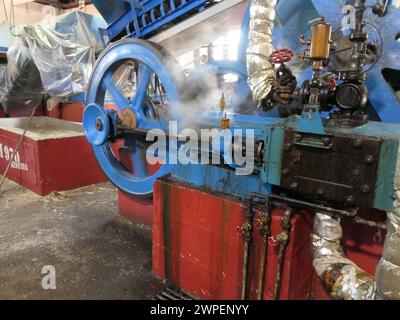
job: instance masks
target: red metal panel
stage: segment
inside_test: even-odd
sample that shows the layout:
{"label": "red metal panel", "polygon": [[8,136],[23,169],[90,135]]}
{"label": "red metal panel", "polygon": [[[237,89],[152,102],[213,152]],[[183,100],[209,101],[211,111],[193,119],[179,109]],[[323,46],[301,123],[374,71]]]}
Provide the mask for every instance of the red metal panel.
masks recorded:
{"label": "red metal panel", "polygon": [[[18,161],[14,161],[13,166],[8,173],[7,177],[40,195],[45,195],[54,191],[61,191],[81,187],[88,185],[107,181],[107,180],[97,163],[90,146],[84,136],[67,138],[42,140],[37,141],[26,137],[23,142],[18,153]],[[8,163],[10,150],[15,148],[21,135],[0,129],[0,142],[2,149],[3,157],[0,153],[0,172],[3,173]]]}
{"label": "red metal panel", "polygon": [[[179,183],[163,180],[156,183],[154,196],[155,214],[153,229],[153,269],[156,275],[167,279],[187,292],[203,299],[240,299],[243,258],[243,239],[236,229],[244,223],[245,207],[238,200],[224,195],[197,190]],[[283,266],[281,299],[305,299],[311,296],[313,270],[311,263],[309,246],[310,242],[309,233],[312,225],[310,215],[295,215],[291,236],[292,240],[288,245]],[[264,246],[259,234],[255,232],[250,254],[249,277],[249,299],[255,298],[257,280],[260,274],[259,260],[263,251]],[[277,247],[273,245],[268,245],[268,258],[265,281],[264,299],[271,299],[274,287],[277,267]],[[275,238],[281,231],[282,210],[273,210],[272,233]]]}
{"label": "red metal panel", "polygon": [[141,223],[152,227],[153,221],[154,210],[153,203],[153,198],[141,198],[126,194],[119,190],[118,195],[119,213],[128,219],[134,222]]}
{"label": "red metal panel", "polygon": [[[377,228],[373,228],[363,225],[355,224],[348,220],[343,219],[342,224],[344,236],[344,250],[348,258],[356,262],[359,266],[370,274],[375,275],[376,267],[382,255],[383,247],[383,241],[386,234],[384,230],[381,233],[381,239],[379,239],[375,236],[379,235],[379,231]],[[365,218],[370,220],[382,222],[386,221],[386,213],[372,210],[368,211],[364,210],[360,215]]]}
{"label": "red metal panel", "polygon": [[82,122],[83,114],[85,107],[85,105],[81,103],[60,103],[59,105],[55,107],[50,111],[48,112],[48,116],[52,118],[60,119],[77,122]]}
{"label": "red metal panel", "polygon": [[[10,117],[27,117],[31,115],[32,111],[32,107],[23,106],[23,105],[18,108],[15,108],[11,110],[10,114],[7,115]],[[37,109],[34,115],[35,116],[42,116],[44,115],[43,111],[43,107],[41,104]],[[6,115],[1,105],[0,106],[0,118],[4,118]]]}
{"label": "red metal panel", "polygon": [[[225,195],[196,189],[169,179],[163,179],[156,182],[154,196],[153,253],[153,269],[156,275],[171,282],[191,294],[203,299],[240,299],[243,258],[243,241],[236,229],[244,223],[245,208],[241,202]],[[313,215],[300,212],[292,219],[292,229],[289,242],[284,259],[280,299],[329,299],[320,280],[315,273],[312,266],[310,235],[313,223]],[[343,219],[344,237],[343,243],[346,255],[372,275],[381,255],[382,244],[373,241],[376,230]],[[260,273],[260,258],[266,249],[258,232],[254,232],[254,239],[251,246],[249,269],[249,298],[254,299],[256,295],[258,277]],[[264,299],[268,300],[272,298],[277,268],[277,247],[270,240],[267,251],[268,257],[264,287]],[[275,238],[281,231],[282,210],[273,210],[272,233]],[[376,217],[376,213],[363,213],[367,218]]]}

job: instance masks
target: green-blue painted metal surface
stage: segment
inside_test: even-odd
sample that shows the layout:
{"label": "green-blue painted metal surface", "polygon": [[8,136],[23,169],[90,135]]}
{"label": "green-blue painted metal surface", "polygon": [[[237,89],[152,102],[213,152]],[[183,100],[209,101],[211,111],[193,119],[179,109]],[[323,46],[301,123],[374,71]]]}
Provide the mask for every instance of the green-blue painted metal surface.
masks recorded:
{"label": "green-blue painted metal surface", "polygon": [[172,168],[172,176],[180,180],[200,188],[205,188],[209,190],[217,190],[234,196],[245,197],[251,192],[255,192],[263,194],[267,194],[271,192],[271,185],[264,183],[260,183],[259,175],[241,176],[236,175],[233,170],[209,165],[202,165],[177,165]]}
{"label": "green-blue painted metal surface", "polygon": [[295,130],[299,132],[310,133],[321,134],[321,135],[325,134],[325,131],[322,120],[318,105],[305,105],[301,115],[297,121],[297,130]]}

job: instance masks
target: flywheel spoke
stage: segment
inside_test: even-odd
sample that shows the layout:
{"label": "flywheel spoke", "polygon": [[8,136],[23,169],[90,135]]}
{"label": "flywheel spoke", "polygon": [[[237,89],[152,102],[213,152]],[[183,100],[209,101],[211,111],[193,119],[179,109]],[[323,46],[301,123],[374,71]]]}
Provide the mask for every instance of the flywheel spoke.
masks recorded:
{"label": "flywheel spoke", "polygon": [[120,111],[122,111],[130,105],[128,100],[117,86],[116,86],[112,76],[113,76],[112,73],[108,73],[104,76],[103,80],[103,84],[106,90],[110,93],[113,98],[115,103]]}
{"label": "flywheel spoke", "polygon": [[130,143],[132,143],[132,157],[133,167],[136,178],[142,179],[147,177],[148,175],[148,166],[146,158],[146,149],[145,149],[143,144],[141,144],[138,140],[134,140]]}
{"label": "flywheel spoke", "polygon": [[147,93],[148,87],[151,80],[152,72],[152,70],[144,64],[139,64],[137,81],[136,88],[136,92],[134,100],[132,105],[135,110],[143,112],[143,110]]}

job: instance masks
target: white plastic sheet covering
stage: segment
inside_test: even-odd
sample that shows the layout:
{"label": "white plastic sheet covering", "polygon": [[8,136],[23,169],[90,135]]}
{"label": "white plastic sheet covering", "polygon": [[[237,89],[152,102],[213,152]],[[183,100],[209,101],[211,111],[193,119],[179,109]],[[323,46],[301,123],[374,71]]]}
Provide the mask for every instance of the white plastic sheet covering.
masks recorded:
{"label": "white plastic sheet covering", "polygon": [[7,56],[8,64],[0,66],[0,104],[8,114],[12,109],[26,107],[34,107],[40,103],[42,96],[43,89],[39,72],[31,56],[29,48],[23,38],[16,38],[14,41],[13,46],[8,49]]}
{"label": "white plastic sheet covering", "polygon": [[13,28],[14,40],[7,54],[8,62],[6,70],[0,71],[0,103],[4,106],[10,106],[21,100],[33,102],[36,96],[44,93],[55,97],[66,97],[84,92],[96,59],[96,54],[104,48],[104,42],[101,36],[100,28],[106,27],[104,20],[81,12],[73,12],[53,19],[49,18],[41,23],[33,25],[20,26]]}

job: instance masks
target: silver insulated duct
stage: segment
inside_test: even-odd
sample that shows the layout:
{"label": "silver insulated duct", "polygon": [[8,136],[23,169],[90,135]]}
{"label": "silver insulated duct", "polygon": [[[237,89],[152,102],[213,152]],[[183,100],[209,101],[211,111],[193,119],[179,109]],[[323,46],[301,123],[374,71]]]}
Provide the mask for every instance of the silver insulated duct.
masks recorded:
{"label": "silver insulated duct", "polygon": [[334,218],[325,214],[318,213],[315,215],[312,240],[313,265],[318,275],[323,282],[325,288],[329,294],[333,299],[348,300],[374,300],[376,297],[376,286],[373,277],[360,268],[352,261],[346,258],[340,243],[343,235],[339,218]]}
{"label": "silver insulated duct", "polygon": [[355,263],[345,257],[343,250],[340,244],[342,237],[342,229],[340,225],[340,219],[331,217],[321,213],[317,213],[315,217],[312,238],[313,265],[318,275],[322,280],[325,287],[330,296],[335,299],[358,300],[388,299],[395,300],[400,300],[400,148],[398,154],[398,158],[394,182],[393,211],[387,213],[387,230],[382,257],[380,262],[377,267],[375,279],[357,266]]}
{"label": "silver insulated duct", "polygon": [[266,98],[270,92],[275,78],[275,74],[274,67],[269,58],[273,51],[272,37],[272,33],[274,25],[275,15],[275,8],[278,0],[253,0],[250,9],[250,26],[247,53],[248,82],[252,91],[254,100],[259,102]]}

